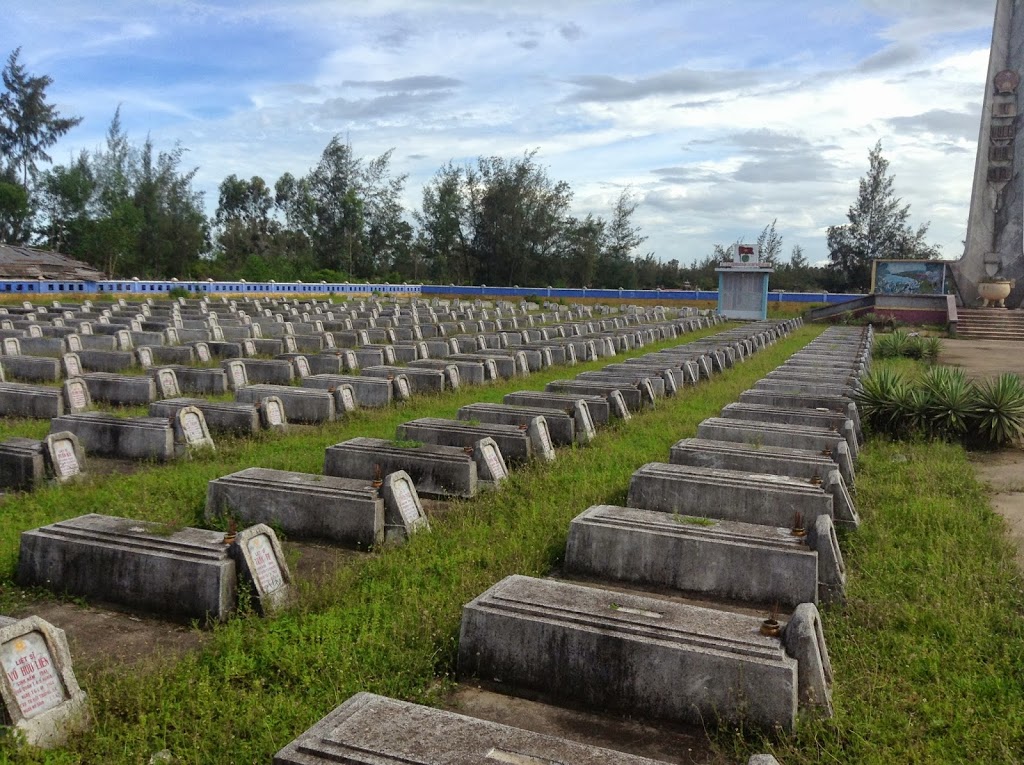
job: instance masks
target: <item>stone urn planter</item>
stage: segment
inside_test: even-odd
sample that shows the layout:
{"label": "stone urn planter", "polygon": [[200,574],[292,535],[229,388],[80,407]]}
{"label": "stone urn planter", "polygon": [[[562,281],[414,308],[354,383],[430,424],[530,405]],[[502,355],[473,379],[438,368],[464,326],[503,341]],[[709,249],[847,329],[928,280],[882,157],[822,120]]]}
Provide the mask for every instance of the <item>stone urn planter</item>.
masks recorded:
{"label": "stone urn planter", "polygon": [[1013,280],[999,279],[994,279],[989,281],[981,282],[978,285],[979,296],[981,297],[983,307],[994,307],[1005,308],[1005,298],[1008,297],[1014,284]]}

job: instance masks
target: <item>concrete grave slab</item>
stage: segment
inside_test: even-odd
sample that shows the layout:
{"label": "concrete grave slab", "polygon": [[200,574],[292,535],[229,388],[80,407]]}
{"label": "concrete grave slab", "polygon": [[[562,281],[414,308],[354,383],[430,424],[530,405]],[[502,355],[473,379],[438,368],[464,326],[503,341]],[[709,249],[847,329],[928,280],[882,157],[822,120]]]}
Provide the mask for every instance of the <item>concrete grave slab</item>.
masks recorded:
{"label": "concrete grave slab", "polygon": [[438,418],[421,418],[397,425],[396,439],[448,446],[471,447],[482,438],[492,438],[501,450],[502,456],[509,461],[523,464],[533,458],[533,442],[526,427],[521,428],[517,425],[501,425],[485,423],[473,424],[464,420],[450,420]]}
{"label": "concrete grave slab", "polygon": [[751,445],[790,448],[817,452],[835,461],[847,485],[853,485],[855,478],[854,464],[847,441],[841,434],[824,429],[792,425],[781,425],[773,423],[715,418],[708,418],[698,425],[697,436],[702,439],[746,443]]}
{"label": "concrete grave slab", "polygon": [[0,416],[47,419],[64,414],[64,402],[60,388],[55,388],[19,383],[0,382]]}
{"label": "concrete grave slab", "polygon": [[[788,653],[779,637],[761,635],[759,618],[669,601],[548,580],[510,575],[464,607],[459,646],[459,677],[490,682],[499,677],[501,686],[518,695],[537,691],[553,698],[658,719],[701,724],[708,720],[790,730],[795,726],[801,672],[814,673],[811,657],[801,662]],[[806,636],[801,636],[800,649],[805,648]]]}
{"label": "concrete grave slab", "polygon": [[[461,407],[456,415],[459,420],[519,426],[528,425],[535,419],[541,416],[545,420],[549,438],[552,444],[564,446],[573,444],[577,438],[574,418],[562,410],[539,407],[525,407],[502,404],[477,403]],[[534,447],[535,451],[540,447],[535,438]]]}
{"label": "concrete grave slab", "polygon": [[286,418],[289,423],[312,423],[331,422],[336,419],[336,410],[334,396],[328,391],[322,389],[281,385],[264,385],[256,384],[235,391],[236,401],[247,403],[258,403],[269,396],[275,396],[284,404]]}
{"label": "concrete grave slab", "polygon": [[649,463],[636,470],[630,480],[627,506],[667,513],[790,528],[813,524],[820,514],[834,518],[832,497],[820,487],[790,477],[701,468],[663,463]]}
{"label": "concrete grave slab", "polygon": [[157,398],[156,382],[151,377],[136,376],[99,372],[91,372],[84,374],[81,378],[85,383],[93,400],[103,401],[116,405],[147,405]]}
{"label": "concrete grave slab", "polygon": [[201,411],[210,433],[226,433],[246,435],[254,435],[260,432],[260,418],[258,410],[254,405],[235,402],[211,402],[205,399],[189,398],[174,398],[154,402],[149,405],[149,417],[173,419],[178,411],[186,407],[195,407]]}
{"label": "concrete grave slab", "polygon": [[[592,431],[595,426],[605,426],[610,422],[611,410],[607,399],[600,396],[591,396],[583,394],[559,393],[547,391],[518,391],[503,396],[503,403],[518,406],[534,406],[559,409],[574,415],[578,434],[585,425],[584,419],[589,419]],[[587,417],[582,414],[583,410],[577,403],[585,404]]]}
{"label": "concrete grave slab", "polygon": [[173,428],[168,419],[160,417],[137,417],[123,418],[99,412],[86,412],[78,414],[66,414],[51,420],[51,433],[69,431],[75,434],[89,455],[131,459],[163,461],[174,459],[176,455]]}
{"label": "concrete grave slab", "polygon": [[656,765],[654,760],[600,748],[440,710],[360,692],[348,700],[278,752],[274,758],[274,765],[325,765],[345,762],[384,765],[479,763],[511,763],[517,765],[613,765]]}
{"label": "concrete grave slab", "polygon": [[846,440],[855,461],[859,454],[859,441],[854,423],[843,414],[802,408],[797,409],[760,404],[738,403],[731,403],[722,408],[720,418],[772,423],[824,429],[841,434]]}
{"label": "concrete grave slab", "polygon": [[459,496],[469,498],[475,496],[479,488],[477,463],[473,454],[462,448],[413,443],[400,445],[385,439],[358,437],[328,447],[325,452],[324,474],[330,476],[378,480],[390,473],[402,470],[410,476],[419,494],[435,497]]}
{"label": "concrete grave slab", "polygon": [[302,380],[302,387],[322,389],[330,391],[335,390],[340,386],[346,385],[351,387],[355,395],[357,406],[368,408],[377,408],[390,406],[393,400],[393,381],[371,377],[365,377],[350,375],[314,375]]}
{"label": "concrete grave slab", "polygon": [[31,491],[44,482],[46,478],[46,467],[43,443],[35,439],[20,437],[10,437],[0,442],[0,488],[21,491]]}
{"label": "concrete grave slab", "polygon": [[160,524],[96,514],[88,514],[21,533],[17,578],[20,587],[40,586],[57,592],[188,619],[223,620],[235,610],[237,598],[235,564],[228,555],[223,533],[191,528],[172,530]]}
{"label": "concrete grave slab", "polygon": [[835,462],[830,458],[813,451],[755,445],[739,442],[728,442],[691,438],[682,440],[671,446],[669,462],[673,464],[786,476],[797,478],[822,487],[832,497],[836,526],[856,528],[860,522],[853,500]]}
{"label": "concrete grave slab", "polygon": [[816,532],[795,537],[791,529],[604,505],[597,505],[578,515],[570,525],[564,568],[566,574],[623,582],[641,587],[668,588],[717,598],[793,608],[804,602],[830,602],[843,597],[845,572],[828,516]]}

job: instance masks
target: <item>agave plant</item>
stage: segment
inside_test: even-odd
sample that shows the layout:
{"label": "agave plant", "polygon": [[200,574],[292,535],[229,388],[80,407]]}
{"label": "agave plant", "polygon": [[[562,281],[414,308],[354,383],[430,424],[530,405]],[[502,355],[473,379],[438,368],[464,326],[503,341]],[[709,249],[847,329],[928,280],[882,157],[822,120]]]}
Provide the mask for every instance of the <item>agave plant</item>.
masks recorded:
{"label": "agave plant", "polygon": [[937,362],[942,350],[942,343],[940,339],[936,337],[923,338],[923,354],[922,358],[931,363]]}
{"label": "agave plant", "polygon": [[1024,386],[1017,375],[1005,373],[996,378],[984,381],[977,386],[976,402],[971,418],[974,432],[977,437],[990,446],[1003,446],[1017,441],[1024,433]]}
{"label": "agave plant", "polygon": [[916,335],[914,336],[907,336],[903,350],[903,355],[909,358],[919,360],[924,358],[925,350],[925,338]]}
{"label": "agave plant", "polygon": [[927,398],[924,414],[923,430],[944,439],[953,440],[962,438],[968,431],[977,401],[977,391],[974,385],[966,376],[963,370],[949,367],[933,367],[922,376],[919,383]]}
{"label": "agave plant", "polygon": [[892,332],[881,336],[876,341],[873,351],[875,355],[881,358],[895,358],[907,355],[911,339],[906,332],[900,330],[896,330]]}
{"label": "agave plant", "polygon": [[862,378],[862,389],[856,394],[856,398],[862,421],[875,431],[890,432],[897,407],[897,399],[905,404],[906,381],[898,371],[886,366],[878,366]]}

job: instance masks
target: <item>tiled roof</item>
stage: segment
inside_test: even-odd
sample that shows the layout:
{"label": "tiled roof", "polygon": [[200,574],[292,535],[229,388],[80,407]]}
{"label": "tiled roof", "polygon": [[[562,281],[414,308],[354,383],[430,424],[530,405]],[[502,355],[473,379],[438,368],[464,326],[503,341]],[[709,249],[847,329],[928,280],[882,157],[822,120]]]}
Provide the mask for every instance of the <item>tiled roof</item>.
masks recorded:
{"label": "tiled roof", "polygon": [[20,245],[0,244],[0,279],[32,279],[75,280],[96,281],[106,279],[106,275],[87,264],[56,252]]}

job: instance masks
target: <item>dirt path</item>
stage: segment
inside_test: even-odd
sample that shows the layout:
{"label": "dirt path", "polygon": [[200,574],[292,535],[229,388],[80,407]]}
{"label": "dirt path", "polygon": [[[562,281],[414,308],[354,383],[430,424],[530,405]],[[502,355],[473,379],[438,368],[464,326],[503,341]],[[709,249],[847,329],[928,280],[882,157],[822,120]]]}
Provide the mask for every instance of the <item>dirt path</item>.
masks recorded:
{"label": "dirt path", "polygon": [[[1017,448],[988,452],[976,452],[970,457],[978,478],[988,486],[992,493],[992,508],[1005,519],[1009,536],[1017,545],[1017,561],[1024,569],[1024,450]],[[962,367],[968,375],[974,378],[987,378],[1007,371],[1024,376],[1024,343],[996,341],[947,339],[943,341],[943,351],[939,360],[942,364]]]}

